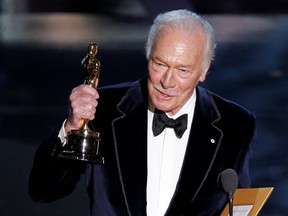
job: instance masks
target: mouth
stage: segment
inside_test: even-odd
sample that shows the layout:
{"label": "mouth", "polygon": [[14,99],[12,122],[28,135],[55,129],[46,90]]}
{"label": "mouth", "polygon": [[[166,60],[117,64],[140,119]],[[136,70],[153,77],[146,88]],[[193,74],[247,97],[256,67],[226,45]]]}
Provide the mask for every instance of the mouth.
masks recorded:
{"label": "mouth", "polygon": [[166,92],[161,89],[159,89],[156,85],[155,88],[156,92],[155,90],[156,96],[157,98],[163,100],[169,100],[177,96],[175,95],[177,94],[169,93],[171,92]]}
{"label": "mouth", "polygon": [[161,91],[157,90],[157,95],[158,95],[162,98],[163,97],[164,98],[168,98],[166,99],[171,98],[171,96]]}

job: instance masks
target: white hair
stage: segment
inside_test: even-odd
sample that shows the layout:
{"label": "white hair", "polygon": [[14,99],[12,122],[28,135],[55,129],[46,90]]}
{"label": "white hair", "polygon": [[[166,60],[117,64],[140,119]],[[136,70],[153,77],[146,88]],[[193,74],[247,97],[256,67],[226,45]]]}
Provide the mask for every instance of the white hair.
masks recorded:
{"label": "white hair", "polygon": [[160,14],[156,17],[152,26],[151,26],[146,44],[146,57],[149,62],[151,57],[151,53],[154,45],[157,40],[158,34],[162,28],[168,26],[174,31],[184,31],[190,33],[192,33],[200,29],[205,33],[206,37],[206,49],[204,63],[204,68],[209,66],[214,57],[215,44],[214,39],[214,31],[211,25],[206,20],[195,13],[185,9],[181,9],[179,10],[175,10]]}

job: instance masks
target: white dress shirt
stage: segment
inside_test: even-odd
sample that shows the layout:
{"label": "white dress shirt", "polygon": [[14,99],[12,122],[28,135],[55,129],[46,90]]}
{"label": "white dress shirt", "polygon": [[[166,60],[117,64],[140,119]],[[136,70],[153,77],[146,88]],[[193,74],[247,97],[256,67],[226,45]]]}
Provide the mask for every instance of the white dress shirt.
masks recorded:
{"label": "white dress shirt", "polygon": [[188,113],[187,128],[181,139],[177,138],[173,128],[165,128],[161,134],[157,136],[154,136],[152,130],[152,124],[154,112],[154,108],[148,108],[148,129],[147,133],[148,137],[147,163],[148,167],[147,190],[147,216],[163,216],[165,213],[173,196],[177,184],[181,169],[185,153],[190,131],[195,108],[196,94],[194,90],[193,95],[179,111],[172,117],[168,115],[168,117],[175,119],[183,114]]}

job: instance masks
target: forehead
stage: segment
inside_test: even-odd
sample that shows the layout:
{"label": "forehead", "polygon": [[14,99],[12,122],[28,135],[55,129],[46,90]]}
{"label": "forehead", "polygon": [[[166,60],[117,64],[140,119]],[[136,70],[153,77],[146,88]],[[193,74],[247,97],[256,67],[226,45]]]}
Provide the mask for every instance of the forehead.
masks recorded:
{"label": "forehead", "polygon": [[206,45],[206,36],[204,32],[199,29],[199,30],[196,29],[192,31],[177,30],[177,31],[171,29],[166,27],[167,28],[163,28],[158,32],[157,41],[156,39],[154,46],[153,53],[152,55],[156,54],[157,55],[161,54],[162,55],[177,55],[177,54],[181,55],[185,55],[188,57],[192,57],[195,55],[200,56],[198,55],[202,55],[205,49]]}

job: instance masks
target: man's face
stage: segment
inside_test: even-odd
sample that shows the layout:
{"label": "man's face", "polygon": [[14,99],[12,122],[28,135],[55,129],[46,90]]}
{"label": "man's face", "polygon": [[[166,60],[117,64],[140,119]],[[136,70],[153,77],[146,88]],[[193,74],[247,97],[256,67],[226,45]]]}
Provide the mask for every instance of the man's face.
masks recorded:
{"label": "man's face", "polygon": [[164,29],[159,33],[158,40],[152,49],[152,51],[148,66],[149,71],[148,88],[150,98],[155,107],[172,115],[178,112],[181,108],[191,96],[195,88],[199,81],[202,82],[205,80],[207,69],[203,69],[205,45],[205,37],[204,33],[200,31],[192,34],[189,34],[182,31],[175,32]]}

